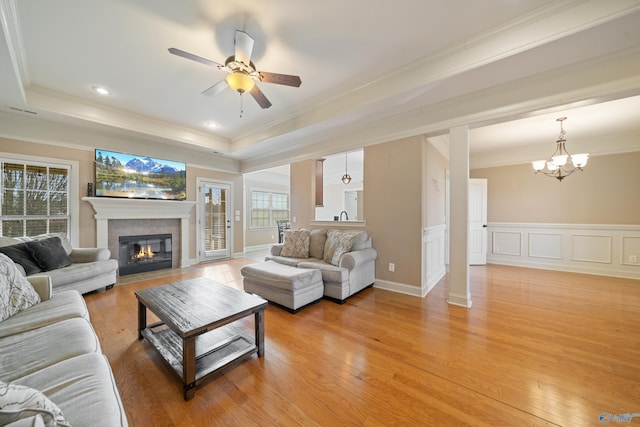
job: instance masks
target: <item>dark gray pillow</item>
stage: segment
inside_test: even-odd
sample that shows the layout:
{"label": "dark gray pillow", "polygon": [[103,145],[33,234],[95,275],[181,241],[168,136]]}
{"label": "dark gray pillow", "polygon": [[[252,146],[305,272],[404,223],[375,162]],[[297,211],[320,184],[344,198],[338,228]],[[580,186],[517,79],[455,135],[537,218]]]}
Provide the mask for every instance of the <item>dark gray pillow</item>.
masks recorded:
{"label": "dark gray pillow", "polygon": [[27,276],[40,272],[43,270],[33,258],[27,248],[26,243],[20,243],[13,245],[0,247],[0,253],[2,253],[9,257],[14,263],[19,264],[24,268]]}
{"label": "dark gray pillow", "polygon": [[37,240],[26,242],[27,248],[32,257],[44,271],[48,271],[65,267],[71,265],[72,261],[70,257],[66,252],[59,237],[53,237],[42,240]]}

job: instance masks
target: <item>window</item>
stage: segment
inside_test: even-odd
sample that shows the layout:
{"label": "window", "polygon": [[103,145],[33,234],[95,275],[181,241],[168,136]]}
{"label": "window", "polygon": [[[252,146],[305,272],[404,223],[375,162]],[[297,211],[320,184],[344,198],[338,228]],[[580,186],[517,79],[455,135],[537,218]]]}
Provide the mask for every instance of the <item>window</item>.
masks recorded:
{"label": "window", "polygon": [[0,163],[1,171],[0,194],[0,235],[10,237],[32,236],[47,233],[54,233],[63,232],[69,234],[69,182],[70,166],[8,160]]}
{"label": "window", "polygon": [[251,227],[268,227],[275,226],[277,220],[285,220],[289,219],[289,194],[266,191],[251,190]]}

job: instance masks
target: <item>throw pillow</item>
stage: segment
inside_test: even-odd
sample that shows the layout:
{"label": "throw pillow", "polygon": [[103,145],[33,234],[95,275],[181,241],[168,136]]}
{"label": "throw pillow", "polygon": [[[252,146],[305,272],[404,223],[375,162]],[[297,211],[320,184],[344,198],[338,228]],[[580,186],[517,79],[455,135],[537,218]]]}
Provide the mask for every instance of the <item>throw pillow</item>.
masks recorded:
{"label": "throw pillow", "polygon": [[0,236],[0,247],[3,247],[13,245],[20,243],[21,243],[21,239],[15,238]]}
{"label": "throw pillow", "polygon": [[72,261],[70,257],[66,252],[63,246],[60,238],[56,236],[42,240],[36,240],[25,243],[27,249],[33,258],[44,271],[48,271],[65,267],[71,265]]}
{"label": "throw pillow", "polygon": [[325,244],[323,260],[338,267],[341,256],[345,253],[349,252],[351,249],[354,237],[355,237],[354,233],[337,231],[338,230],[330,230],[327,234],[327,239]]}
{"label": "throw pillow", "polygon": [[309,258],[309,230],[287,230],[285,233],[285,242],[281,252],[281,256],[297,258]]}
{"label": "throw pillow", "polygon": [[33,258],[27,249],[26,243],[21,243],[9,246],[0,247],[0,254],[4,254],[10,258],[14,262],[21,265],[24,269],[27,275],[35,274],[42,271],[42,270],[35,260]]}
{"label": "throw pillow", "polygon": [[327,235],[327,230],[323,229],[315,229],[310,231],[309,256],[315,258],[319,259],[323,259],[324,249],[326,243]]}
{"label": "throw pillow", "polygon": [[[62,232],[58,233],[47,233],[34,236],[22,237],[17,237],[12,239],[21,242],[27,242],[37,240],[42,240],[57,236],[61,239],[62,245],[68,255],[70,255],[72,251],[72,247],[70,242],[66,234]],[[0,242],[0,246],[2,246],[1,241]]]}
{"label": "throw pillow", "polygon": [[13,261],[4,254],[0,254],[0,321],[4,320],[40,302],[40,298],[29,282],[19,271]]}
{"label": "throw pillow", "polygon": [[61,410],[49,399],[44,394],[39,391],[29,387],[0,382],[0,425],[5,425],[23,419],[41,415],[46,427],[67,426],[71,426],[66,420]]}

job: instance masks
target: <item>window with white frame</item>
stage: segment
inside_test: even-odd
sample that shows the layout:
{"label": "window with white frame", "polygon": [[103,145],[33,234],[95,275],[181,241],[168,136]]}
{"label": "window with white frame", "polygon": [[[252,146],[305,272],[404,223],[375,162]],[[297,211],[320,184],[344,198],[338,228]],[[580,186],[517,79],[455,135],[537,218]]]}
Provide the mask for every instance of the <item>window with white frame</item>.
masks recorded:
{"label": "window with white frame", "polygon": [[0,159],[0,235],[10,237],[33,236],[46,233],[64,233],[69,234],[70,220],[69,198],[70,182],[70,167],[66,165],[61,165],[18,160]]}
{"label": "window with white frame", "polygon": [[251,227],[258,228],[275,226],[277,220],[285,220],[289,219],[289,194],[285,193],[263,190],[251,190]]}

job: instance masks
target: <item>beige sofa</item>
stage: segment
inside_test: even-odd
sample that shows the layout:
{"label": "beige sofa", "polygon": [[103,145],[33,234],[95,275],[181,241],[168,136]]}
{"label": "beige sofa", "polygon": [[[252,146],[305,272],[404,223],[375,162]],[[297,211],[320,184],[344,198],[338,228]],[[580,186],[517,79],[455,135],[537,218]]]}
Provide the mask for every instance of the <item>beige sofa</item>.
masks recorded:
{"label": "beige sofa", "polygon": [[20,426],[53,425],[55,419],[58,425],[87,426],[127,426],[128,422],[110,366],[106,358],[101,352],[100,344],[89,320],[89,315],[84,300],[78,292],[72,290],[62,291],[52,295],[51,280],[46,276],[33,276],[29,278],[30,285],[8,258],[0,255],[0,315],[0,361],[0,425]]}
{"label": "beige sofa", "polygon": [[[109,289],[115,284],[117,275],[118,263],[116,259],[110,259],[110,251],[106,248],[72,248],[71,244],[64,233],[52,233],[37,236],[16,238],[0,237],[0,252],[8,256],[16,263],[23,274],[28,277],[34,275],[45,274],[50,276],[54,293],[66,290],[76,290],[82,294],[103,288]],[[60,239],[59,243],[56,239]]]}
{"label": "beige sofa", "polygon": [[[375,281],[375,261],[377,257],[377,252],[372,246],[372,239],[365,230],[329,230],[323,229],[305,230],[285,230],[285,243],[272,246],[270,255],[266,257],[267,261],[273,261],[302,269],[316,269],[321,272],[324,288],[324,296],[337,302],[344,303],[347,298],[363,289],[373,285]],[[308,243],[305,250],[305,233],[308,233]],[[289,250],[288,245],[294,248]]]}

